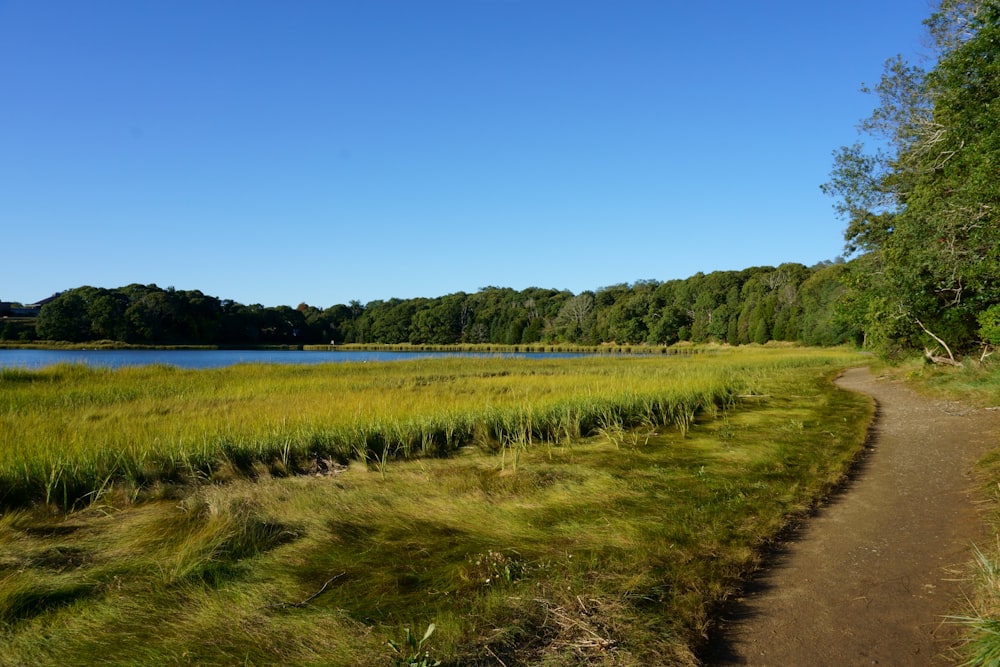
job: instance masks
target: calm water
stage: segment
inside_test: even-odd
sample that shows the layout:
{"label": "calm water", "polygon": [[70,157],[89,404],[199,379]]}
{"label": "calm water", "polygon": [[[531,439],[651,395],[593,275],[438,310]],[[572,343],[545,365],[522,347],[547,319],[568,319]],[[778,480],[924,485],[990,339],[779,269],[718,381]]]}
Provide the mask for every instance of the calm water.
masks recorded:
{"label": "calm water", "polygon": [[222,367],[242,363],[309,364],[340,362],[395,361],[421,358],[498,356],[528,358],[576,357],[583,355],[571,353],[518,353],[498,355],[486,355],[479,353],[340,351],[266,350],[58,350],[0,349],[0,368],[36,369],[59,363],[83,364],[102,367],[140,366],[154,364],[165,364],[179,367],[200,369]]}

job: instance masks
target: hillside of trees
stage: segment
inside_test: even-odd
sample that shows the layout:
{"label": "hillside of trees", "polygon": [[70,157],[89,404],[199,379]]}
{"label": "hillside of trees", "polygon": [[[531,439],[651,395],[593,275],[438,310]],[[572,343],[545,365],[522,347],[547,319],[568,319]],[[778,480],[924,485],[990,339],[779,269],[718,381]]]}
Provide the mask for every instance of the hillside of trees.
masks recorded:
{"label": "hillside of trees", "polygon": [[[847,291],[841,279],[846,268],[843,263],[826,263],[809,268],[796,264],[699,274],[683,280],[647,281],[617,285],[579,293],[537,288],[518,290],[490,286],[470,294],[460,292],[435,298],[396,299],[340,304],[324,309],[301,303],[297,308],[245,305],[192,291],[135,284],[113,289],[84,286],[65,291],[42,308],[31,336],[22,327],[12,337],[78,342],[109,340],[137,344],[246,345],[283,344],[457,344],[604,343],[670,345],[679,341],[741,343],[781,340],[821,345],[843,343],[859,335],[835,314],[835,303]],[[0,328],[0,337],[12,333]]]}
{"label": "hillside of trees", "polygon": [[822,346],[852,341],[887,356],[922,350],[933,360],[956,364],[963,355],[988,356],[1000,340],[1000,0],[944,0],[926,21],[934,60],[927,69],[894,57],[887,61],[881,81],[869,91],[878,101],[870,117],[861,120],[859,141],[835,152],[830,180],[821,186],[845,221],[847,260],[807,267],[797,264],[698,274],[687,279],[614,285],[580,293],[534,288],[517,291],[499,286],[429,298],[339,304],[328,308],[246,305],[202,294],[135,284],[115,289],[84,287],[68,290],[42,308],[35,325],[0,317],[0,339],[83,341],[103,339],[140,344],[304,344],[317,343],[454,344],[602,343],[667,345],[682,341],[738,344],[784,340]]}

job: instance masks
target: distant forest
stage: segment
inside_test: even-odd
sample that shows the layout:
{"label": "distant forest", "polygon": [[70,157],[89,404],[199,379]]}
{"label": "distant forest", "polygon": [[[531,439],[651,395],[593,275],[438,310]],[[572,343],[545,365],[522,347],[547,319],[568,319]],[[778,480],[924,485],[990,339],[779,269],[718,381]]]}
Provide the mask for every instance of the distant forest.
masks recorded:
{"label": "distant forest", "polygon": [[925,22],[935,59],[929,70],[894,57],[885,63],[882,79],[868,91],[878,100],[870,116],[861,120],[859,141],[835,151],[830,180],[821,186],[844,221],[847,260],[807,267],[797,264],[698,274],[686,279],[620,284],[580,293],[534,288],[519,291],[495,286],[433,298],[342,303],[328,308],[248,306],[202,294],[134,284],[116,289],[81,287],[63,293],[43,306],[36,320],[17,316],[10,304],[0,304],[0,338],[23,341],[41,339],[83,342],[101,339],[141,344],[456,344],[606,343],[668,345],[681,341],[744,344],[778,340],[825,346],[851,341],[889,357],[921,350],[935,362],[958,364],[970,353],[984,359],[1000,346],[1000,125],[997,121],[1000,96],[1000,0],[944,0]]}
{"label": "distant forest", "polygon": [[137,344],[241,345],[286,344],[502,344],[561,343],[595,345],[603,343],[667,345],[682,341],[739,344],[777,340],[827,346],[857,339],[859,333],[836,316],[835,304],[847,289],[841,280],[844,263],[825,263],[810,268],[797,264],[698,274],[686,279],[621,284],[578,293],[531,287],[520,291],[490,286],[470,294],[460,292],[435,298],[392,299],[319,308],[303,303],[294,308],[242,304],[193,291],[134,284],[114,289],[84,286],[65,291],[43,306],[32,328],[22,321],[0,326],[0,338],[21,341],[37,339],[77,342],[105,340]]}

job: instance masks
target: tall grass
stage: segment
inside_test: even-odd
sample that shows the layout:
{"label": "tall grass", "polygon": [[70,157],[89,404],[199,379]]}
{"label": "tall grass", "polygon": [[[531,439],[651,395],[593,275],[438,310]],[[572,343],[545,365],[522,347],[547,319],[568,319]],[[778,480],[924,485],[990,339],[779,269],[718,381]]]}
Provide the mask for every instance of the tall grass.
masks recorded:
{"label": "tall grass", "polygon": [[611,422],[627,428],[641,424],[675,427],[686,433],[696,415],[730,406],[737,395],[752,391],[752,382],[763,366],[842,361],[838,353],[758,351],[753,354],[718,354],[693,358],[602,357],[550,360],[486,358],[311,366],[244,365],[221,369],[189,370],[157,366],[113,370],[64,365],[38,371],[2,370],[0,378],[0,503],[13,506],[42,501],[67,508],[92,501],[114,488],[137,493],[158,484],[307,471],[326,462],[364,461],[381,469],[392,459],[449,455],[472,443],[493,451],[508,451],[513,443],[555,443],[595,432]]}
{"label": "tall grass", "polygon": [[[377,367],[346,374],[361,388],[381,378],[395,392],[437,386],[431,374],[448,375],[451,389],[479,384],[512,397],[480,402],[467,412],[481,418],[464,426],[470,438],[486,442],[446,457],[422,455],[415,440],[411,459],[391,461],[383,468],[358,460],[319,476],[276,476],[265,467],[252,479],[234,476],[230,483],[179,486],[173,496],[134,504],[115,496],[68,514],[53,514],[48,507],[6,509],[0,524],[0,665],[273,664],[367,666],[394,664],[394,648],[434,624],[436,630],[419,649],[445,665],[691,665],[714,609],[756,565],[758,551],[794,513],[807,509],[842,476],[864,440],[871,403],[833,387],[828,380],[850,355],[763,351],[707,361],[730,385],[729,407],[705,408],[683,431],[670,421],[670,392],[653,393],[659,373],[698,373],[664,358],[649,368],[580,364],[574,396],[582,405],[600,401],[602,379],[631,378],[631,387],[609,384],[616,399],[588,417],[602,433],[580,438],[576,404],[557,383],[566,366],[482,366],[463,372],[460,366]],[[556,383],[551,419],[560,425],[542,440],[533,404],[522,389]],[[312,382],[312,372],[253,368],[233,371],[235,377],[260,372],[284,387]],[[458,398],[443,404],[438,428],[450,428]],[[632,410],[660,416],[631,430]],[[182,372],[168,390],[187,395]],[[392,401],[370,413],[384,416]]]}

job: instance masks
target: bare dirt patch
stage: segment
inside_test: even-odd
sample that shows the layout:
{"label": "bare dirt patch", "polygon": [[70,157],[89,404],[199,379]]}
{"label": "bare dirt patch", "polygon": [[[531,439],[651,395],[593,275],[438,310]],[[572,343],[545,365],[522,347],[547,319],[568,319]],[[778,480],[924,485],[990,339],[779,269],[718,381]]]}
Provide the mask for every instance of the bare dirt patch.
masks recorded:
{"label": "bare dirt patch", "polygon": [[748,665],[776,667],[878,665],[920,666],[953,664],[958,629],[945,618],[961,609],[962,590],[973,543],[988,539],[976,509],[978,496],[972,467],[990,446],[998,445],[1000,414],[924,397],[900,384],[874,378],[867,369],[850,369],[837,380],[839,387],[872,395],[878,407],[865,455],[854,476],[832,500],[776,547],[767,567],[726,610],[704,659],[708,665]]}

